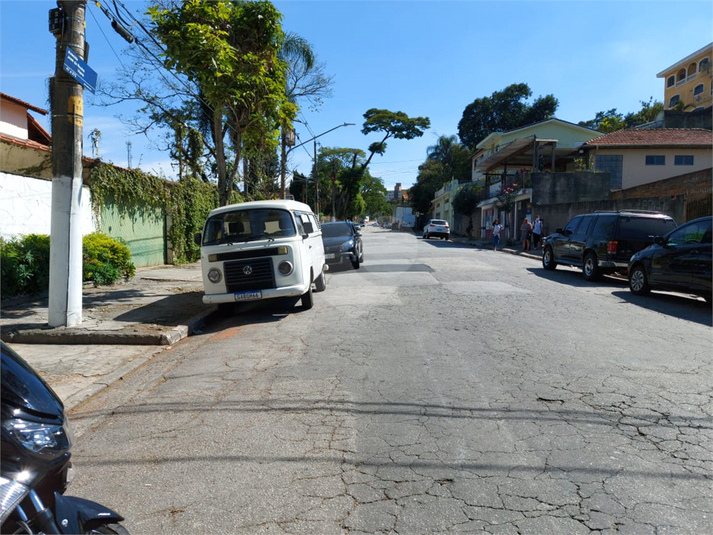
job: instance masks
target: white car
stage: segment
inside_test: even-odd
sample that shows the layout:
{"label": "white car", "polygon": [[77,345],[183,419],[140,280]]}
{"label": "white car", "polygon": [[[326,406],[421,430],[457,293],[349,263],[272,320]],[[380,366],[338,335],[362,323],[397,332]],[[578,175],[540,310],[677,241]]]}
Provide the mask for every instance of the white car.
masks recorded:
{"label": "white car", "polygon": [[440,237],[447,240],[450,238],[450,231],[448,222],[444,220],[438,219],[431,219],[425,226],[423,230],[423,238],[426,239],[433,237]]}

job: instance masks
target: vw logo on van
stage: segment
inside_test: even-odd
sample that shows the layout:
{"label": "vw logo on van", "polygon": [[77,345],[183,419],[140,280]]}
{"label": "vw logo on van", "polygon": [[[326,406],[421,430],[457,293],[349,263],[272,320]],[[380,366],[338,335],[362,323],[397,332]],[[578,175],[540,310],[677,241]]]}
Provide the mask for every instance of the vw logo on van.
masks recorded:
{"label": "vw logo on van", "polygon": [[244,275],[251,275],[253,271],[253,270],[252,266],[248,265],[242,268],[244,269],[242,270]]}

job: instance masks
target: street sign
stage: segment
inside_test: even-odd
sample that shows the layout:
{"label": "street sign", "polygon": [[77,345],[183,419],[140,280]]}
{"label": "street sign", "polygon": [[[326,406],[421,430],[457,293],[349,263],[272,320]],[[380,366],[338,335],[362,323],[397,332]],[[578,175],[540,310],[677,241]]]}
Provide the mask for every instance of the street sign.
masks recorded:
{"label": "street sign", "polygon": [[97,73],[92,69],[69,47],[67,47],[65,60],[63,66],[63,70],[66,72],[85,88],[95,93],[97,78]]}

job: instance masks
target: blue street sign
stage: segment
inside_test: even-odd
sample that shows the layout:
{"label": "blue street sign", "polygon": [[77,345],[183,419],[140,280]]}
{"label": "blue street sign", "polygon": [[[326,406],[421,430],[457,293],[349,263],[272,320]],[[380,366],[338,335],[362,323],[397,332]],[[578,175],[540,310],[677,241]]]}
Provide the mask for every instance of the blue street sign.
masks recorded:
{"label": "blue street sign", "polygon": [[65,61],[62,69],[71,76],[84,87],[94,93],[95,93],[97,78],[97,73],[92,69],[69,47],[67,47]]}

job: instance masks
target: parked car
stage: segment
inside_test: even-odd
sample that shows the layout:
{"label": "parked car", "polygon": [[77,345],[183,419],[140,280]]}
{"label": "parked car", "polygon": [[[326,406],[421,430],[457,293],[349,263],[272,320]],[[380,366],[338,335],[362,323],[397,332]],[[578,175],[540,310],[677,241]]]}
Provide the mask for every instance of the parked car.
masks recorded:
{"label": "parked car", "polygon": [[591,213],[576,216],[563,228],[558,228],[555,233],[544,238],[542,263],[545,270],[554,270],[558,264],[581,267],[585,278],[591,281],[599,279],[603,274],[619,273],[626,274],[628,270],[629,260],[633,254],[652,244],[656,236],[662,236],[677,227],[675,221],[668,215],[658,212],[624,210]]}
{"label": "parked car", "polygon": [[711,303],[713,274],[712,267],[712,225],[713,217],[709,216],[692,220],[661,237],[657,237],[653,245],[633,255],[630,260],[628,269],[630,291],[636,295],[647,295],[652,289],[675,291],[700,295]]}
{"label": "parked car", "polygon": [[444,239],[448,240],[450,236],[450,231],[448,222],[444,220],[438,219],[430,219],[423,229],[423,238],[426,239],[433,237],[440,237]]}
{"label": "parked car", "polygon": [[325,253],[325,257],[327,265],[341,265],[346,262],[351,262],[353,268],[358,270],[363,260],[363,247],[361,234],[351,222],[346,221],[321,224],[322,237]]}

